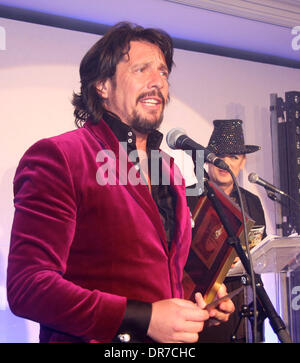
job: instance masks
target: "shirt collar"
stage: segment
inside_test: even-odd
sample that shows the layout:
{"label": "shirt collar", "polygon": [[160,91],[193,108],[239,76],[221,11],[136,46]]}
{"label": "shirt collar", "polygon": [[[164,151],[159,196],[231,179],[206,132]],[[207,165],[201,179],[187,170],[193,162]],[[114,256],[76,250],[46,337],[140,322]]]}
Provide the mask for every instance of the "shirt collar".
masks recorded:
{"label": "shirt collar", "polygon": [[[103,116],[104,120],[113,132],[117,138],[119,142],[126,142],[129,149],[136,149],[136,136],[132,128],[126,124],[121,121],[119,117],[114,114],[110,112],[105,112]],[[163,138],[163,134],[157,130],[153,130],[148,136],[147,141],[147,150],[156,150],[159,148]]]}

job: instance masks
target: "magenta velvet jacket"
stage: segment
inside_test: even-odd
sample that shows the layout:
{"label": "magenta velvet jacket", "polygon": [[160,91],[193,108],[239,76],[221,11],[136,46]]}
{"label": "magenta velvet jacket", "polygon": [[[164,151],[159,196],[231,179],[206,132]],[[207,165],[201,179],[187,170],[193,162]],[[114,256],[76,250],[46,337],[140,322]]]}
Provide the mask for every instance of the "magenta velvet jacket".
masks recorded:
{"label": "magenta velvet jacket", "polygon": [[[127,299],[149,302],[175,297],[183,297],[182,274],[189,250],[191,236],[190,215],[186,202],[184,184],[176,185],[181,178],[179,170],[174,163],[163,162],[163,166],[170,174],[170,182],[177,194],[176,220],[177,224],[173,242],[169,252],[164,230],[156,204],[145,185],[118,185],[121,176],[124,184],[124,170],[118,166],[119,157],[126,161],[129,171],[133,166],[111,130],[102,119],[97,126],[87,122],[84,127],[64,134],[37,142],[25,153],[17,169],[14,182],[15,210],[8,265],[7,284],[8,299],[11,309],[15,314],[38,322],[50,331],[47,341],[63,341],[110,342],[116,334],[124,316]],[[98,153],[102,150],[111,150],[116,156],[116,185],[101,185],[99,167],[104,164]]]}

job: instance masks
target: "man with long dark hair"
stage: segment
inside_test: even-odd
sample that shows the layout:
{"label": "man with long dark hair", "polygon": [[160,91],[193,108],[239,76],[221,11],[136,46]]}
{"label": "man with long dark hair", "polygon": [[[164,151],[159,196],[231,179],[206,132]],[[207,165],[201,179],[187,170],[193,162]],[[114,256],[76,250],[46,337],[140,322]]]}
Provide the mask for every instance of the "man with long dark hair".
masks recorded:
{"label": "man with long dark hair", "polygon": [[[80,65],[81,90],[73,98],[77,130],[37,142],[25,154],[18,167],[14,182],[15,212],[8,266],[8,299],[12,310],[15,314],[40,322],[40,342],[73,341],[84,342],[139,341],[178,342],[196,342],[206,320],[225,321],[234,309],[231,300],[223,301],[218,308],[207,312],[201,295],[196,293],[196,304],[183,299],[182,272],[189,250],[191,234],[190,217],[186,203],[184,184],[179,171],[172,159],[158,149],[163,135],[157,129],[162,121],[164,108],[169,96],[168,77],[172,69],[173,49],[171,38],[164,32],[124,23],[115,26],[88,51]],[[219,297],[227,293],[222,286]]]}

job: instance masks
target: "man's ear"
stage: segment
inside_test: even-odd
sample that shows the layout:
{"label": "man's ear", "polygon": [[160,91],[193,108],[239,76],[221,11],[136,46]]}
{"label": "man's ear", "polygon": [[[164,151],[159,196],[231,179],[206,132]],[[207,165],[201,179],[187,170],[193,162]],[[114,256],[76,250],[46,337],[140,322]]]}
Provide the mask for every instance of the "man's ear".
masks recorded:
{"label": "man's ear", "polygon": [[104,80],[106,81],[98,81],[96,84],[96,89],[97,93],[102,97],[100,98],[107,99],[108,97],[108,93],[109,83],[108,85],[109,80]]}

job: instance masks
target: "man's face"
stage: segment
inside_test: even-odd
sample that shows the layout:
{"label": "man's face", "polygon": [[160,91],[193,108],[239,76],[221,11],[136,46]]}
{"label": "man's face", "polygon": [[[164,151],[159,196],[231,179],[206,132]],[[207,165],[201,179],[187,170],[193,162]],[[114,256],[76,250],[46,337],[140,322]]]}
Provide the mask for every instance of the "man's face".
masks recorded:
{"label": "man's face", "polygon": [[163,115],[164,107],[168,99],[169,92],[168,77],[168,70],[163,53],[156,45],[142,41],[132,41],[130,44],[130,51],[117,66],[116,73],[113,79],[109,79],[102,84],[97,85],[98,91],[105,100],[105,108],[119,116],[122,121],[136,130],[142,133],[146,134],[153,130],[158,128],[162,121]]}
{"label": "man's face", "polygon": [[[210,179],[223,189],[232,187],[233,185],[233,181],[231,176],[228,171],[222,170],[211,164],[208,164],[208,172]],[[221,157],[219,158],[225,161],[228,165],[236,178],[237,178],[240,172],[244,167],[246,160],[246,159],[245,155],[226,155],[228,156]]]}

